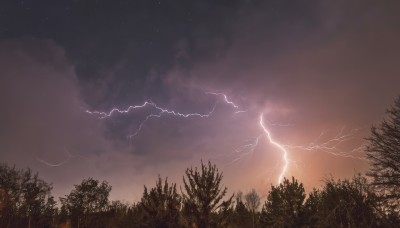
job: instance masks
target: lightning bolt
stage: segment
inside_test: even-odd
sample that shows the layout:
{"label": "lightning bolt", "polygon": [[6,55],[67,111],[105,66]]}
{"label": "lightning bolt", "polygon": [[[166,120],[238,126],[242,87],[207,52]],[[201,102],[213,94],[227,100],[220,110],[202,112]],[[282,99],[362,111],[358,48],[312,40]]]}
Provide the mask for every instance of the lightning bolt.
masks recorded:
{"label": "lightning bolt", "polygon": [[151,101],[147,101],[142,104],[142,105],[131,106],[127,107],[129,108],[123,109],[114,108],[110,110],[112,111],[106,112],[92,111],[86,110],[86,113],[99,115],[99,118],[102,119],[109,117],[110,117],[115,113],[119,113],[121,114],[128,113],[134,110],[139,109],[146,108],[144,107],[150,106],[154,108],[159,111],[159,114],[153,116],[158,116],[165,113],[180,117],[188,118],[189,117],[197,117],[206,118],[210,116],[214,111],[216,105],[214,105],[214,108],[209,112],[205,114],[197,113],[191,113],[185,114],[172,110],[165,109],[158,106],[154,103]]}
{"label": "lightning bolt", "polygon": [[[292,124],[279,124],[271,123],[267,120],[264,120],[264,113],[260,113],[258,125],[259,124],[263,133],[254,138],[246,141],[243,145],[239,146],[235,151],[235,153],[240,155],[231,161],[230,164],[239,161],[244,157],[253,153],[257,147],[261,138],[264,136],[268,139],[269,143],[273,145],[281,151],[282,155],[283,167],[282,167],[277,180],[278,184],[282,182],[287,172],[290,161],[288,155],[289,154],[288,149],[299,149],[307,151],[322,151],[335,156],[348,157],[361,159],[360,157],[356,157],[339,149],[338,146],[342,143],[351,139],[357,130],[353,130],[346,134],[343,134],[344,128],[333,138],[321,143],[318,143],[324,134],[324,132],[321,133],[319,137],[308,145],[304,146],[295,146],[282,144],[274,140],[269,129],[268,130],[267,125],[285,127],[292,126]],[[152,107],[153,109],[152,113],[146,116],[133,134],[128,136],[131,140],[140,133],[146,122],[153,118],[159,118],[165,115],[170,115],[182,118],[188,118],[192,117],[207,118],[211,116],[214,112],[218,103],[217,100],[211,110],[206,113],[182,113],[178,111],[172,110],[162,107],[151,101],[145,101],[143,104],[130,106],[125,109],[113,108],[107,112],[94,111],[86,110],[86,113],[93,115],[97,115],[100,119],[108,118],[118,113],[120,114],[124,114],[148,107]],[[222,97],[223,102],[235,109],[234,113],[241,113],[246,111],[239,108],[239,106],[229,99],[226,94],[218,92],[207,92],[204,94]],[[353,149],[352,152],[363,150],[361,146],[360,148]]]}
{"label": "lightning bolt", "polygon": [[[163,114],[167,114],[172,115],[178,117],[186,118],[193,117],[207,118],[211,116],[214,112],[216,108],[218,102],[216,102],[211,110],[207,113],[183,113],[158,106],[158,105],[151,101],[146,101],[140,105],[132,105],[125,109],[113,108],[107,112],[94,111],[86,110],[85,112],[92,115],[98,115],[100,119],[108,118],[117,113],[121,114],[125,114],[135,110],[141,109],[145,108],[149,106],[156,110],[157,112],[156,114],[152,113],[146,116],[143,121],[139,125],[139,126],[133,134],[128,136],[131,140],[139,134],[146,122],[152,118],[160,118]],[[227,95],[223,93],[210,92],[206,92],[206,94],[211,95],[218,96],[222,96],[224,102],[232,107],[237,111],[233,112],[237,114],[239,113],[246,112],[245,110],[241,110],[238,105],[236,105],[233,101],[229,100]]]}
{"label": "lightning bolt", "polygon": [[235,151],[229,155],[234,155],[239,154],[239,156],[235,158],[225,165],[230,165],[237,162],[246,156],[251,155],[255,152],[254,151],[258,145],[260,138],[265,134],[262,134],[254,138],[246,140],[245,143],[246,144],[241,145],[235,149]]}
{"label": "lightning bolt", "polygon": [[[271,133],[267,128],[265,124],[266,121],[269,125],[270,124],[269,122],[264,120],[263,115],[264,117],[264,113],[261,113],[259,117],[259,124],[263,132],[263,133],[256,137],[252,139],[246,140],[245,144],[242,145],[238,147],[235,151],[235,153],[239,153],[239,156],[234,159],[226,165],[229,165],[236,162],[240,160],[244,157],[248,155],[253,154],[254,151],[257,147],[261,138],[265,135],[269,142],[269,143],[273,145],[279,149],[282,153],[282,159],[284,164],[281,171],[280,172],[277,181],[279,185],[282,181],[287,171],[289,165],[288,152],[286,148],[272,138]],[[292,125],[286,124],[273,124],[271,125],[282,126],[290,126]]]}
{"label": "lightning bolt", "polygon": [[334,156],[357,159],[362,160],[367,160],[366,157],[357,156],[352,154],[364,151],[366,145],[362,144],[359,146],[353,149],[349,152],[342,150],[339,146],[345,142],[353,139],[355,134],[360,130],[356,129],[353,129],[346,133],[344,133],[345,127],[342,127],[340,131],[332,138],[327,139],[326,141],[320,142],[322,137],[327,133],[323,130],[318,137],[313,141],[307,145],[282,145],[286,148],[291,149],[298,149],[306,151],[322,151],[326,153],[330,154]]}
{"label": "lightning bolt", "polygon": [[134,133],[134,134],[128,136],[130,139],[131,140],[136,136],[139,134],[143,127],[146,122],[151,118],[155,117],[159,118],[161,117],[161,113],[157,114],[151,114],[147,116],[146,117],[139,125],[139,126],[135,132]]}
{"label": "lightning bolt", "polygon": [[282,153],[282,159],[284,164],[279,174],[277,181],[279,185],[283,180],[284,177],[287,172],[289,165],[290,161],[288,156],[289,150],[296,149],[307,151],[321,151],[330,154],[334,156],[357,159],[362,160],[366,160],[366,157],[356,156],[352,154],[354,153],[364,151],[365,145],[362,145],[353,149],[349,152],[344,151],[338,147],[345,142],[353,139],[355,134],[358,132],[358,129],[354,129],[344,134],[344,127],[332,138],[327,139],[326,141],[320,142],[322,137],[325,135],[325,131],[322,131],[320,135],[313,141],[307,145],[290,145],[282,144],[274,140],[272,137],[270,130],[268,130],[267,126],[276,126],[283,127],[294,126],[291,124],[281,124],[271,123],[267,120],[263,118],[265,114],[261,113],[259,119],[259,124],[264,133],[253,139],[249,139],[234,151],[240,155],[233,159],[228,165],[238,161],[244,157],[252,154],[257,147],[261,137],[266,136],[270,144],[271,144],[278,148]]}
{"label": "lightning bolt", "polygon": [[235,111],[235,113],[239,113],[246,112],[245,110],[241,110],[240,111],[239,106],[238,107],[235,103],[228,99],[227,95],[223,93],[210,92],[206,92],[206,94],[216,95],[217,96],[219,95],[223,97],[225,102],[226,103],[232,106],[236,109],[237,109],[239,110]]}
{"label": "lightning bolt", "polygon": [[288,168],[289,163],[288,156],[288,152],[285,148],[284,146],[273,140],[270,132],[266,127],[264,124],[263,116],[263,112],[260,116],[260,118],[259,123],[264,132],[268,139],[271,144],[275,146],[280,150],[282,151],[283,157],[284,165],[280,173],[278,178],[278,182],[279,184],[281,183]]}

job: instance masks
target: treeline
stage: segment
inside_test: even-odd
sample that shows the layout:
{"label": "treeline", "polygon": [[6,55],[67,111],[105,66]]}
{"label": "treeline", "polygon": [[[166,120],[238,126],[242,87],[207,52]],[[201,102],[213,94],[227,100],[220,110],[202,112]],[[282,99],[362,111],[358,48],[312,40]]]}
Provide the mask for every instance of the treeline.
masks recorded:
{"label": "treeline", "polygon": [[349,180],[335,180],[331,178],[325,180],[324,186],[320,189],[315,189],[307,195],[302,183],[298,182],[295,178],[285,179],[281,184],[271,187],[266,200],[262,205],[259,195],[253,190],[245,194],[239,192],[233,195],[227,195],[227,188],[222,186],[222,173],[218,171],[216,166],[209,162],[198,168],[190,168],[186,170],[182,188],[159,177],[154,187],[149,188],[145,186],[141,200],[133,204],[128,204],[117,201],[109,201],[108,197],[111,191],[111,186],[105,181],[101,182],[91,178],[84,180],[67,195],[59,199],[61,204],[57,207],[54,199],[51,195],[51,186],[29,170],[23,170],[8,166],[4,164],[0,165],[0,227],[144,227],[396,227],[400,222],[398,207],[389,206],[374,190],[365,176],[357,175]]}
{"label": "treeline", "polygon": [[393,106],[387,110],[389,116],[377,127],[372,127],[366,151],[371,167],[366,176],[356,175],[352,179],[338,180],[327,178],[320,189],[314,189],[307,195],[302,184],[294,178],[284,180],[279,185],[271,187],[266,200],[262,205],[259,195],[253,190],[246,194],[240,192],[227,196],[227,188],[222,185],[222,174],[212,163],[203,164],[198,168],[188,168],[183,178],[183,185],[178,190],[177,185],[159,177],[154,187],[150,188],[145,187],[141,200],[133,204],[128,204],[117,201],[108,201],[111,187],[108,183],[89,178],[76,185],[69,195],[60,198],[59,207],[51,194],[52,186],[28,170],[19,169],[0,163],[0,227],[76,227],[80,228],[97,227],[216,227],[399,227],[400,221],[400,97],[398,97]]}

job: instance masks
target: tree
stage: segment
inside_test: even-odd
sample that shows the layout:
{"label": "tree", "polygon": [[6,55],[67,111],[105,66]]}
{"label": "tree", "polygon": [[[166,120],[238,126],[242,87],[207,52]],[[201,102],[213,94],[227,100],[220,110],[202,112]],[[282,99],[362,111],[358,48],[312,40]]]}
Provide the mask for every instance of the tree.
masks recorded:
{"label": "tree", "polygon": [[82,181],[81,185],[75,185],[75,189],[72,190],[71,193],[64,198],[60,198],[61,203],[67,210],[69,215],[72,219],[72,224],[77,227],[100,227],[105,224],[101,222],[101,214],[107,210],[108,203],[108,197],[111,190],[111,186],[106,182],[104,181],[101,183],[97,180],[90,178]]}
{"label": "tree", "polygon": [[321,191],[314,188],[309,194],[307,199],[304,205],[303,216],[303,224],[308,226],[309,227],[314,227],[318,226],[316,225],[319,221],[320,218],[318,217],[319,215],[318,213],[320,209],[322,203],[321,202],[322,198],[321,197]]}
{"label": "tree", "polygon": [[176,188],[176,184],[169,185],[167,179],[165,179],[164,184],[160,176],[156,183],[156,187],[152,188],[148,191],[146,185],[144,188],[144,192],[140,204],[143,208],[146,213],[144,219],[147,226],[154,227],[180,227],[179,219],[181,206],[181,196],[177,193]]}
{"label": "tree", "polygon": [[30,169],[25,170],[21,169],[17,169],[14,167],[10,167],[4,164],[0,164],[0,195],[1,199],[0,204],[0,227],[48,227],[52,226],[52,217],[56,214],[55,202],[51,194],[52,186],[39,178],[37,173],[33,175]]}
{"label": "tree", "polygon": [[367,148],[367,156],[371,164],[371,168],[367,175],[371,176],[373,179],[372,185],[381,193],[384,198],[398,206],[400,205],[400,95],[391,107],[387,110],[388,118],[384,120],[378,127],[373,126],[371,129],[371,136],[366,139],[370,142]]}
{"label": "tree", "polygon": [[21,191],[20,176],[19,171],[14,167],[10,167],[5,164],[0,164],[0,187],[2,191],[2,204],[0,217],[1,219],[0,227],[8,227],[11,225],[18,215],[18,206],[19,204]]}
{"label": "tree", "polygon": [[272,186],[266,201],[262,209],[261,216],[260,220],[263,225],[274,227],[297,227],[301,225],[301,216],[303,208],[303,203],[306,196],[303,184],[298,182],[293,176],[291,183],[288,179],[284,178],[283,183],[280,183],[278,187]]}
{"label": "tree", "polygon": [[240,191],[235,194],[235,199],[236,203],[235,208],[233,212],[233,215],[230,221],[231,221],[232,228],[233,227],[249,227],[252,223],[252,219],[253,217],[250,211],[248,210],[243,202],[243,193]]}
{"label": "tree", "polygon": [[131,205],[127,207],[126,216],[115,226],[113,227],[130,227],[134,228],[141,227],[146,227],[146,224],[144,224],[146,216],[148,216],[144,209],[143,208],[140,202]]}
{"label": "tree", "polygon": [[106,226],[110,228],[119,227],[132,227],[127,224],[128,217],[129,205],[118,200],[116,201],[112,201],[109,205],[107,210],[107,214],[108,226]]}
{"label": "tree", "polygon": [[260,198],[255,189],[252,189],[251,191],[244,196],[245,200],[245,204],[247,208],[252,214],[252,227],[254,228],[255,224],[255,216],[256,212],[260,205]]}
{"label": "tree", "polygon": [[[209,161],[207,166],[201,162],[201,170],[189,168],[185,172],[187,178],[183,177],[184,186],[186,193],[183,193],[184,211],[189,218],[192,218],[194,223],[200,228],[214,226],[220,223],[226,222],[226,217],[231,207],[233,195],[225,201],[221,201],[227,192],[227,187],[223,188],[220,186],[223,175],[219,171],[216,166],[211,164]],[[216,212],[220,212],[218,216],[214,216]]]}
{"label": "tree", "polygon": [[387,226],[391,224],[381,219],[383,215],[379,215],[377,197],[373,192],[365,177],[359,175],[350,180],[336,181],[332,178],[326,180],[324,188],[321,190],[315,190],[311,192],[305,204],[305,214],[307,218],[307,225],[311,227],[378,227],[383,225]]}
{"label": "tree", "polygon": [[52,187],[48,184],[42,180],[38,178],[38,173],[32,175],[30,170],[28,170],[23,173],[22,184],[22,199],[23,203],[21,204],[20,211],[22,214],[27,216],[29,228],[33,226],[43,225],[43,222],[50,225],[53,217],[56,213],[55,205],[56,203],[54,199],[50,194]]}

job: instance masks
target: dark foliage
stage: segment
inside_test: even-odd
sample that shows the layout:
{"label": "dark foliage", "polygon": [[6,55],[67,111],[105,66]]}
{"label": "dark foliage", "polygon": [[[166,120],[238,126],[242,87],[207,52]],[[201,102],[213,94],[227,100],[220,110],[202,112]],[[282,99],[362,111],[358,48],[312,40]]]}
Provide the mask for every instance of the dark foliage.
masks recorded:
{"label": "dark foliage", "polygon": [[256,222],[256,212],[260,205],[260,198],[255,189],[252,189],[251,191],[247,193],[244,197],[245,201],[245,205],[252,215],[252,227],[255,227]]}
{"label": "dark foliage", "polygon": [[257,212],[260,199],[254,189],[244,196],[241,192],[236,194],[235,203],[233,208],[233,196],[226,198],[227,188],[221,186],[222,175],[215,166],[210,163],[206,165],[202,163],[201,170],[191,168],[186,170],[184,181],[185,193],[179,194],[175,184],[170,184],[159,177],[154,188],[149,189],[145,186],[141,202],[131,205],[117,201],[109,202],[108,197],[112,187],[106,182],[100,182],[91,178],[84,180],[71,191],[65,198],[61,198],[61,208],[56,210],[54,198],[50,195],[51,185],[38,178],[38,174],[32,174],[30,170],[21,170],[5,165],[0,165],[0,228],[29,227],[105,227],[109,228],[128,227],[163,227],[264,227],[396,227],[400,222],[398,214],[387,209],[387,204],[382,203],[373,185],[370,185],[365,177],[359,175],[350,180],[335,180],[329,177],[321,189],[315,189],[306,197],[303,185],[294,178],[290,180],[286,179],[277,186],[272,186],[261,212]]}
{"label": "dark foliage", "polygon": [[140,205],[144,211],[144,219],[143,224],[150,227],[180,227],[180,218],[181,200],[181,196],[177,192],[176,188],[176,184],[169,185],[167,179],[163,182],[160,176],[156,183],[156,187],[151,188],[149,192],[145,185],[143,196],[141,200]]}
{"label": "dark foliage", "polygon": [[336,181],[332,178],[326,180],[324,188],[321,190],[314,190],[310,193],[305,205],[304,216],[306,220],[306,224],[310,226],[327,227],[376,227],[390,225],[382,219],[384,219],[378,210],[378,202],[377,197],[372,190],[365,177],[359,175],[350,180]]}
{"label": "dark foliage", "polygon": [[266,226],[273,227],[297,227],[301,226],[302,222],[303,203],[306,196],[303,184],[298,182],[293,176],[291,181],[285,178],[280,185],[276,187],[271,185],[271,190],[265,203],[262,209],[261,216],[261,223]]}
{"label": "dark foliage", "polygon": [[400,95],[395,101],[393,106],[387,110],[388,118],[384,120],[378,127],[373,126],[371,130],[371,136],[366,139],[370,142],[367,148],[367,155],[371,165],[370,171],[367,174],[373,178],[372,186],[373,184],[376,190],[380,192],[380,194],[385,201],[392,206],[394,210],[400,210],[400,208],[394,208],[400,204]]}
{"label": "dark foliage", "polygon": [[106,214],[108,207],[108,197],[111,190],[111,186],[106,182],[104,181],[101,183],[97,180],[91,178],[83,180],[81,184],[75,185],[75,189],[72,190],[71,193],[64,198],[59,198],[70,219],[74,227],[104,227],[105,225],[102,214]]}
{"label": "dark foliage", "polygon": [[40,179],[37,173],[33,175],[30,169],[24,170],[17,169],[14,167],[10,167],[4,164],[0,164],[0,227],[53,227],[53,219],[55,216],[57,211],[55,207],[56,203],[50,193],[52,188],[51,185]]}
{"label": "dark foliage", "polygon": [[232,202],[233,195],[225,201],[221,201],[227,192],[227,188],[222,188],[221,185],[222,175],[216,167],[209,162],[207,165],[201,163],[201,170],[190,168],[185,171],[186,177],[183,178],[185,193],[183,193],[183,199],[184,205],[183,209],[185,214],[189,219],[189,224],[193,223],[197,225],[197,227],[212,227],[223,224],[227,222],[227,217],[229,214]]}
{"label": "dark foliage", "polygon": [[259,220],[258,217],[259,213],[258,215],[257,211],[255,215],[248,209],[243,201],[242,196],[243,198],[243,194],[242,192],[238,192],[235,196],[235,198],[236,204],[231,217],[230,220],[230,225],[233,227],[252,227],[253,221],[253,217],[256,225],[254,226],[257,226]]}

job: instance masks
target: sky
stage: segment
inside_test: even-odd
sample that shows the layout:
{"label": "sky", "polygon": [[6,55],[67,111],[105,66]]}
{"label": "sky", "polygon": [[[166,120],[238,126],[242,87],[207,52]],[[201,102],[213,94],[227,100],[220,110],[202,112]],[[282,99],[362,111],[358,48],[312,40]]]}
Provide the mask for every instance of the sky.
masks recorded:
{"label": "sky", "polygon": [[158,175],[180,184],[186,168],[199,166],[201,161],[215,163],[224,175],[223,182],[230,193],[255,189],[262,195],[266,195],[271,185],[277,185],[282,177],[295,177],[303,183],[308,191],[323,184],[322,180],[330,175],[339,178],[349,178],[358,172],[366,172],[369,166],[363,151],[371,126],[379,124],[385,116],[385,111],[400,93],[400,27],[399,2],[394,0],[380,1],[365,0],[313,1],[276,0],[214,1],[154,1],[148,0],[130,1],[80,0],[50,1],[16,0],[0,2],[0,161],[21,168],[30,168],[47,181],[53,183],[53,194],[57,196],[68,194],[74,185],[89,177],[108,181],[113,187],[110,198],[133,202],[140,199],[144,186],[154,186]]}

